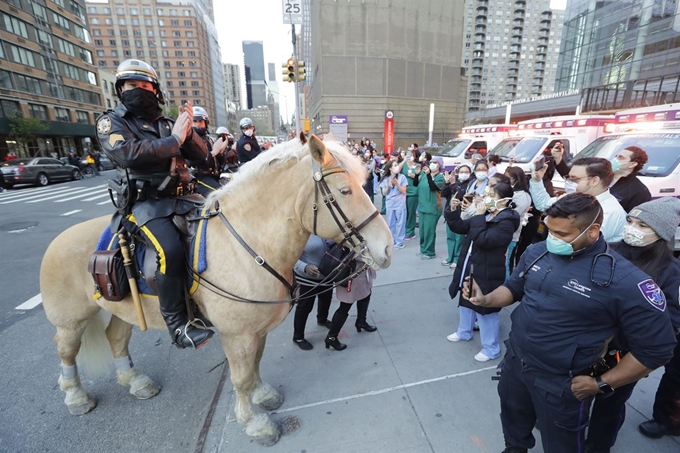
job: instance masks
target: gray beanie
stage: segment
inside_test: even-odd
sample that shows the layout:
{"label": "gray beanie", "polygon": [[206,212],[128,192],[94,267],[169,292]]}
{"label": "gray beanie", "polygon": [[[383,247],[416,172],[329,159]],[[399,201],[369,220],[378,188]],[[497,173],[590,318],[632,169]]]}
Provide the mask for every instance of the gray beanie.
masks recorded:
{"label": "gray beanie", "polygon": [[648,225],[660,238],[667,242],[674,240],[676,230],[680,224],[680,199],[673,197],[663,197],[647,202],[643,203],[632,209],[628,215],[630,217],[636,218]]}

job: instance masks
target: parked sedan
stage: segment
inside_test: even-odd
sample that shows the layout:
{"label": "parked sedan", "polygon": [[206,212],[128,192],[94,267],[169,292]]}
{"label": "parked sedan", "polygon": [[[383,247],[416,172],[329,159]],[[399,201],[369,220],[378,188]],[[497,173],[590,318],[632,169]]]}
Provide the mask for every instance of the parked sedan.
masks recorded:
{"label": "parked sedan", "polygon": [[79,169],[72,165],[66,164],[59,160],[53,158],[40,157],[36,158],[21,158],[1,163],[0,171],[4,174],[6,188],[10,188],[17,184],[33,184],[41,186],[45,186],[52,182],[62,180],[76,180],[81,179],[82,175]]}

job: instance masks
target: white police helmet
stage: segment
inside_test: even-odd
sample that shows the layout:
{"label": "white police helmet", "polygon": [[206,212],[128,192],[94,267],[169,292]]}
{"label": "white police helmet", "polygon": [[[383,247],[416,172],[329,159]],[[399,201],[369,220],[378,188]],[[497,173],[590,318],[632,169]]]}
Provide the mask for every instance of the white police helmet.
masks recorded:
{"label": "white police helmet", "polygon": [[253,123],[251,119],[247,117],[245,117],[241,119],[239,123],[239,127],[242,129],[249,128],[247,127],[253,126]]}
{"label": "white police helmet", "polygon": [[193,119],[194,121],[198,121],[202,120],[206,122],[206,127],[209,123],[209,117],[207,112],[204,108],[197,106],[193,108]]}
{"label": "white police helmet", "polygon": [[222,134],[228,135],[229,133],[228,129],[225,127],[220,127],[214,132],[218,135],[224,135]]}

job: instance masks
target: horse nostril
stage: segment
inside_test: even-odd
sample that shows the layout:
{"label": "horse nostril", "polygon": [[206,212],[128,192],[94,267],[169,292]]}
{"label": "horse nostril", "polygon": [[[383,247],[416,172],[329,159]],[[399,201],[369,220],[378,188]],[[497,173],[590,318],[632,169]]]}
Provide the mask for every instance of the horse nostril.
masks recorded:
{"label": "horse nostril", "polygon": [[389,257],[390,255],[391,249],[390,251],[391,245],[387,245],[385,248],[385,257]]}

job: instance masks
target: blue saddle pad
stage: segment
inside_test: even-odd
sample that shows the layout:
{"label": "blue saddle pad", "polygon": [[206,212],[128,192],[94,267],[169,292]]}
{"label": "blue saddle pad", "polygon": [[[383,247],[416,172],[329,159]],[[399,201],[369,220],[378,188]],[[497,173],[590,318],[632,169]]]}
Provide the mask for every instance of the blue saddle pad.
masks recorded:
{"label": "blue saddle pad", "polygon": [[[200,275],[207,269],[206,244],[207,218],[200,218],[196,234],[192,240],[190,251],[189,261],[192,265],[193,270]],[[111,250],[118,247],[119,239],[118,233],[113,233],[108,226],[102,234],[96,246],[96,251]],[[138,242],[135,245],[134,256],[137,269],[143,269],[144,258],[147,251],[146,243]],[[137,280],[137,284],[140,294],[155,296],[155,294],[148,286],[144,278],[140,277]],[[187,275],[189,289],[189,293],[193,294],[198,287],[198,283],[189,272]],[[153,249],[149,253],[156,253]]]}

